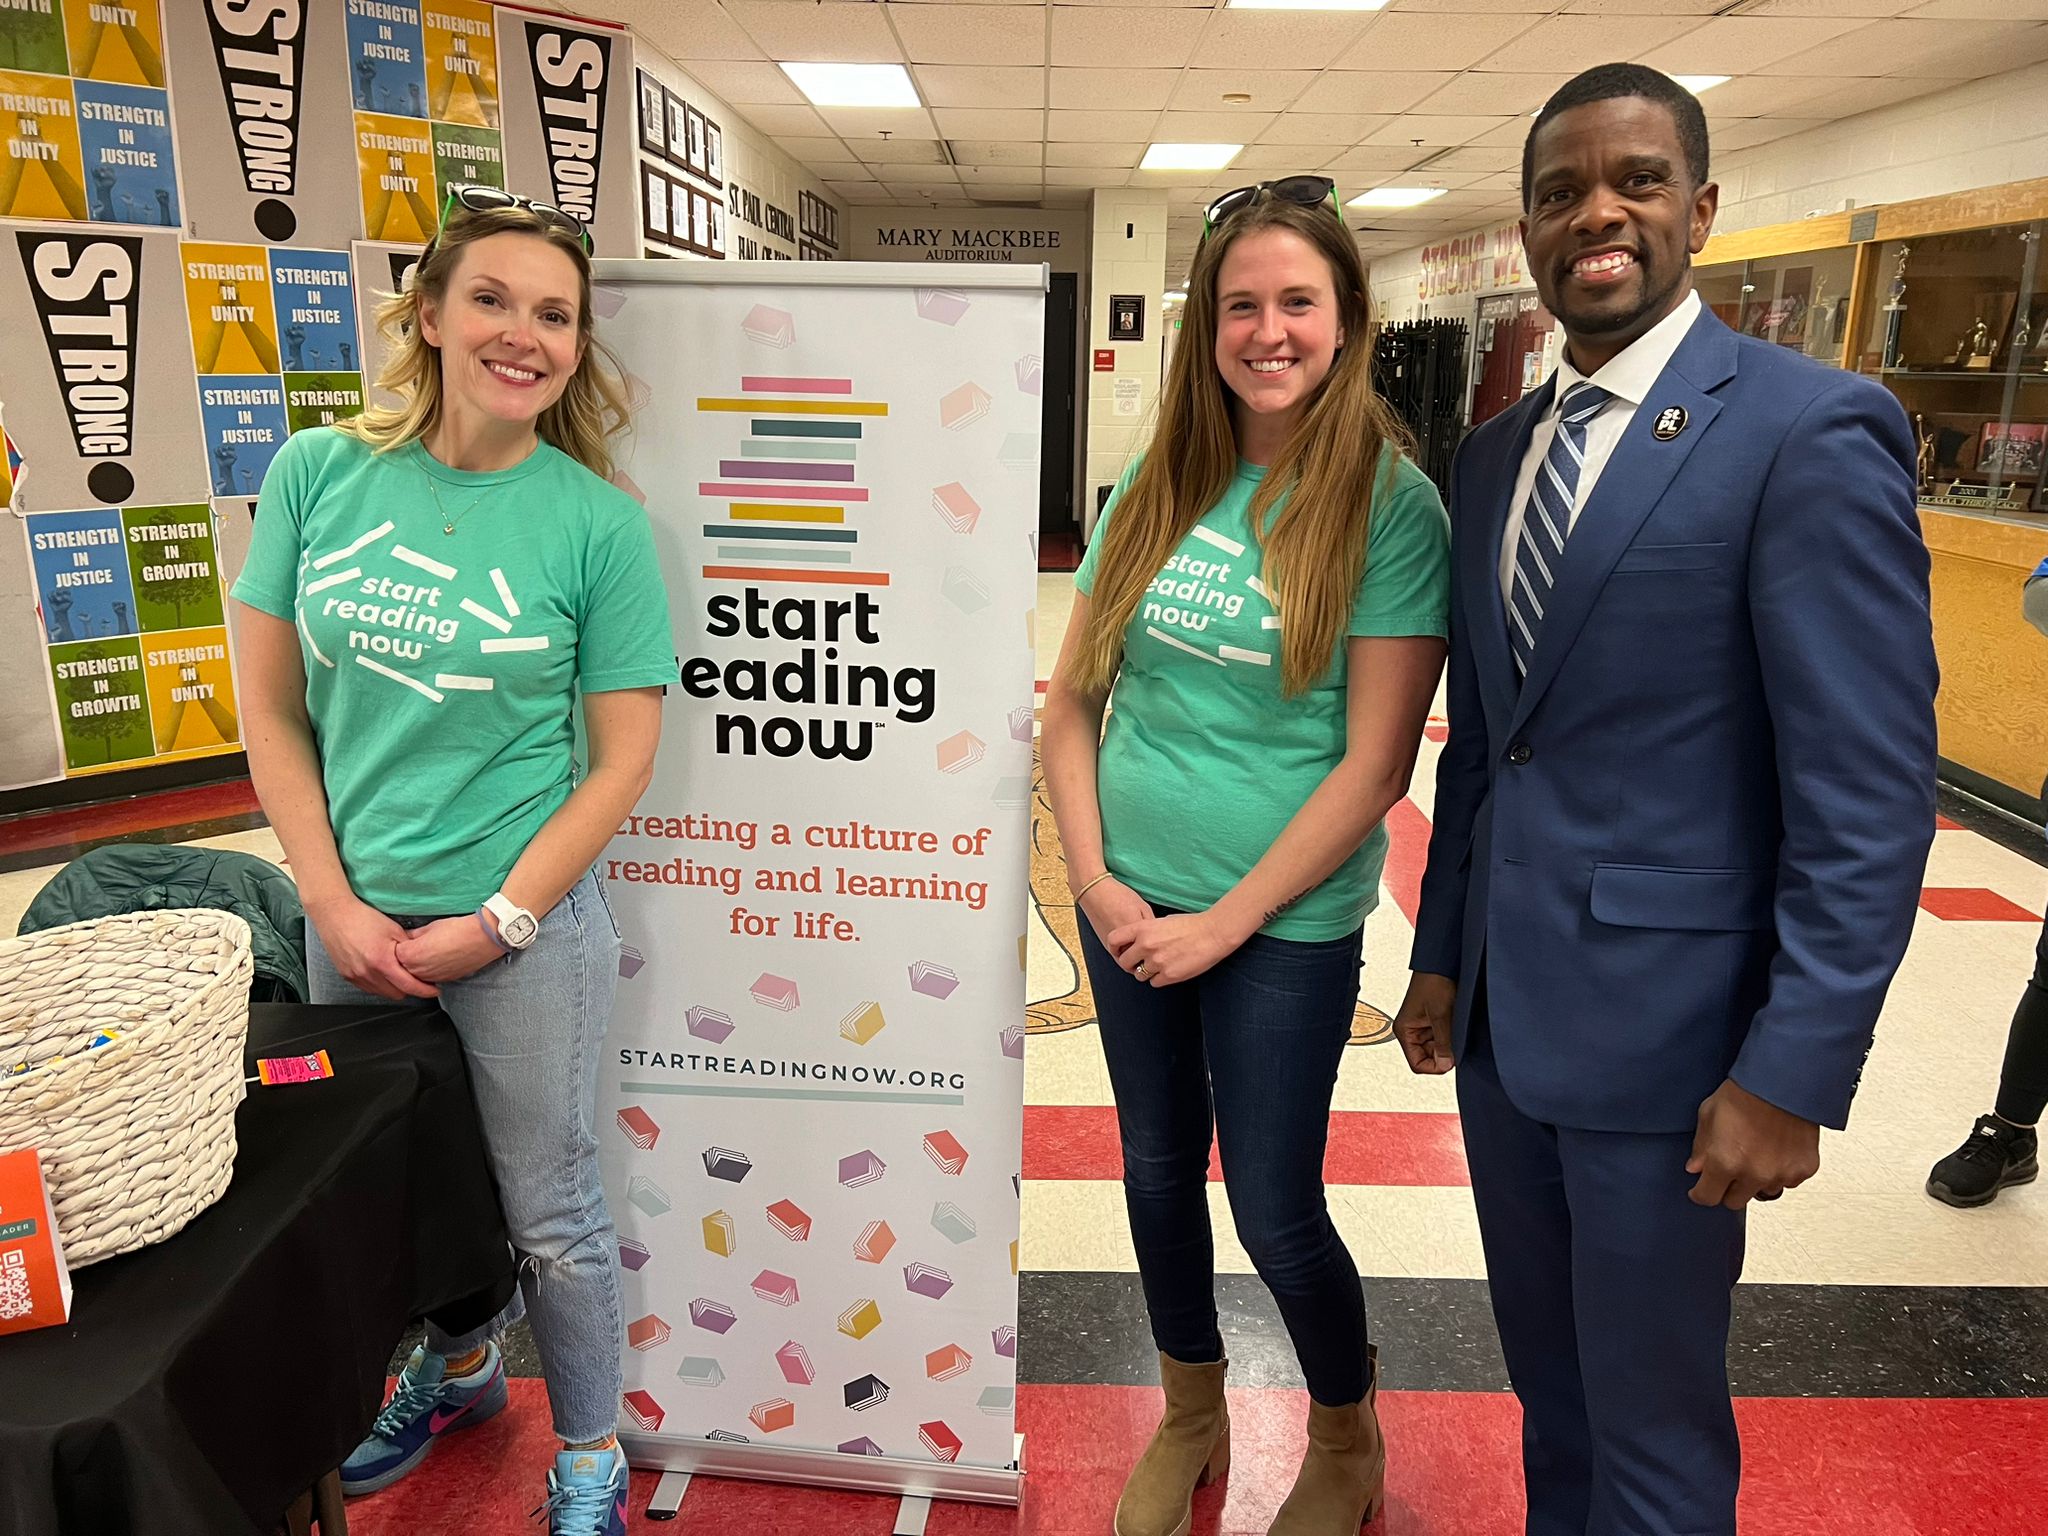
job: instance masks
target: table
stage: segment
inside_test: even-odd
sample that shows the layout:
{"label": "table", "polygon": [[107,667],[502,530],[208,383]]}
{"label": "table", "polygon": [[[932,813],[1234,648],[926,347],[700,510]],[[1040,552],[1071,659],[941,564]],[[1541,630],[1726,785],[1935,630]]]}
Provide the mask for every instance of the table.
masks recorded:
{"label": "table", "polygon": [[0,1337],[0,1532],[16,1536],[270,1536],[287,1506],[347,1456],[380,1407],[390,1354],[408,1321],[427,1313],[457,1332],[484,1323],[510,1298],[515,1273],[458,1043],[447,1019],[433,1006],[331,1008],[271,1003],[252,1008],[248,1059],[328,1050],[337,1074],[329,1081],[268,1089],[252,1084],[236,1119],[238,1150],[233,1181],[222,1199],[169,1241],[79,1270],[69,1325]]}

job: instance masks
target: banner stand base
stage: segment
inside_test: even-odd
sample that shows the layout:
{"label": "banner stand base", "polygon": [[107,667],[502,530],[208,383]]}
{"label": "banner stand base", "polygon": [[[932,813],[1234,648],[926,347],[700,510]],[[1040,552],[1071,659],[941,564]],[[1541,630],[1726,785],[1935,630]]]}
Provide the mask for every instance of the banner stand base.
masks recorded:
{"label": "banner stand base", "polygon": [[673,1517],[694,1475],[703,1475],[788,1483],[898,1496],[902,1501],[895,1529],[899,1536],[921,1536],[930,1501],[936,1499],[1019,1506],[1024,1492],[1024,1435],[1015,1435],[1015,1463],[999,1468],[886,1457],[852,1456],[830,1451],[621,1433],[620,1442],[631,1465],[664,1473],[646,1511],[652,1519]]}

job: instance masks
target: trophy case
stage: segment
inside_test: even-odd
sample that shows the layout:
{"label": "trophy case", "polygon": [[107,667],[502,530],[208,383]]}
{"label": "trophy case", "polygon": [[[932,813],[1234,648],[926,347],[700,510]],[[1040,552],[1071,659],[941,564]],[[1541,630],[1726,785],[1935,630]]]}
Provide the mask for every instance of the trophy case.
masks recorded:
{"label": "trophy case", "polygon": [[1943,779],[2028,821],[2043,821],[2041,790],[2048,767],[2048,642],[2021,617],[2021,589],[2048,549],[2048,252],[2048,179],[1835,213],[1713,237],[1695,261],[1695,284],[1706,304],[1732,328],[1874,379],[1897,397],[1914,432],[1920,524],[1929,549],[1935,640],[1943,680],[1937,706]]}

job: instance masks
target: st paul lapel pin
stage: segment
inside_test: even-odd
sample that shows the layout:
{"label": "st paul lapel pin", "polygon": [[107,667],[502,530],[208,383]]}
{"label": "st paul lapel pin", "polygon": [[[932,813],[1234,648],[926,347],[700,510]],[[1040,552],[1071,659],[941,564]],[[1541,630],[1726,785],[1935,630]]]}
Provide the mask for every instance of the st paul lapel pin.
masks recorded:
{"label": "st paul lapel pin", "polygon": [[1653,425],[1653,436],[1659,441],[1669,441],[1676,438],[1685,430],[1689,420],[1688,412],[1682,407],[1672,406],[1660,412]]}

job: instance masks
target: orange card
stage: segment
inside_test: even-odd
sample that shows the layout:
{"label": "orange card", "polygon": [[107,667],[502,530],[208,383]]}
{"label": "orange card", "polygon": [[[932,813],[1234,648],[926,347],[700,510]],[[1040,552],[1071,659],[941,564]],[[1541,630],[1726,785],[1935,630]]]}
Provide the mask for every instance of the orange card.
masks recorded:
{"label": "orange card", "polygon": [[38,1152],[33,1147],[0,1154],[0,1334],[67,1322],[73,1291],[49,1203]]}

